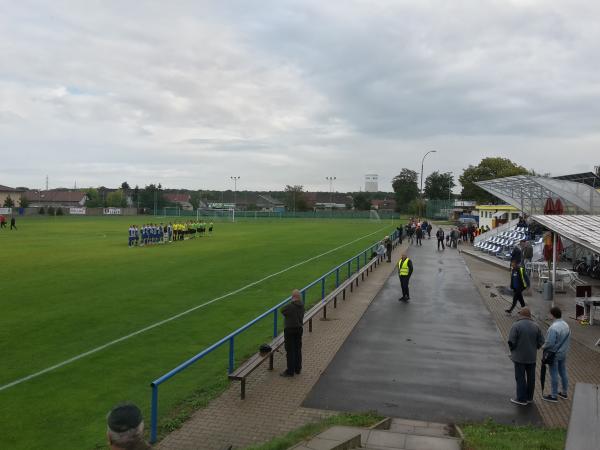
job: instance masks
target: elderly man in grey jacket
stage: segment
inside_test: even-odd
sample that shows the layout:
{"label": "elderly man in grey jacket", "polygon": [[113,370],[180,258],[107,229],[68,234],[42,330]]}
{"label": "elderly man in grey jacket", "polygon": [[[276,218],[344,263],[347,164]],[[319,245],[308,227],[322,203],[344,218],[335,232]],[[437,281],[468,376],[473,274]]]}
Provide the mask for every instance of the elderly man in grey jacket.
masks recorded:
{"label": "elderly man in grey jacket", "polygon": [[524,406],[533,401],[535,385],[535,374],[537,350],[541,348],[544,343],[544,337],[539,327],[531,318],[531,313],[528,307],[520,309],[518,319],[512,326],[509,334],[508,343],[511,353],[511,358],[514,365],[516,385],[516,398],[509,399],[513,404]]}

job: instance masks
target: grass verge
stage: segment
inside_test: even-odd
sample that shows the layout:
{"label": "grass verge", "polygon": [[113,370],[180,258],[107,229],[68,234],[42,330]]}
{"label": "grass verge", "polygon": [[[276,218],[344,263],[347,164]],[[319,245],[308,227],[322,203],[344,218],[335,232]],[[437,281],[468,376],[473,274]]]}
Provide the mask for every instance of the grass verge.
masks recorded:
{"label": "grass verge", "polygon": [[542,428],[530,426],[522,426],[502,425],[489,420],[481,424],[467,424],[460,426],[465,436],[464,448],[468,450],[560,450],[564,448],[566,437],[566,430],[558,428]]}
{"label": "grass verge", "polygon": [[364,413],[359,413],[355,414],[345,413],[333,416],[318,422],[308,424],[290,432],[283,436],[275,438],[261,445],[249,447],[245,450],[284,450],[298,443],[308,439],[320,433],[330,427],[336,425],[363,427],[368,427],[375,424],[384,418],[373,412],[368,412]]}

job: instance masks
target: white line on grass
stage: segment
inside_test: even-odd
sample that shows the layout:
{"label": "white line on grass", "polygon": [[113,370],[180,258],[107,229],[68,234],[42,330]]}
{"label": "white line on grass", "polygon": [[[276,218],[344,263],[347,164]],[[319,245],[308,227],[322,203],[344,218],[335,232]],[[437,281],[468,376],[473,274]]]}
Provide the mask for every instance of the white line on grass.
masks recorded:
{"label": "white line on grass", "polygon": [[343,248],[354,243],[380,232],[387,227],[383,227],[373,232],[308,259],[300,262],[248,284],[242,287],[179,313],[168,318],[150,325],[80,354],[49,367],[11,382],[7,384],[0,386],[0,391],[10,388],[69,364],[90,355],[98,352],[116,344],[177,319],[194,311],[236,294],[276,276]]}

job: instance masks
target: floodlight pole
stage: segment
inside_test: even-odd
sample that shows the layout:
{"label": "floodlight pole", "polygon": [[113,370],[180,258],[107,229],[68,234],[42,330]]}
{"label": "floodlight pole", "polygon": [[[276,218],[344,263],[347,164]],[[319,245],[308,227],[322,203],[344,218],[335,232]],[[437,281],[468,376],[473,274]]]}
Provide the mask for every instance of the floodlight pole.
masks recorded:
{"label": "floodlight pole", "polygon": [[421,199],[419,207],[420,214],[419,215],[421,218],[422,214],[422,205],[424,200],[423,191],[423,179],[424,161],[427,155],[431,153],[438,152],[435,150],[431,150],[426,153],[425,154],[422,159],[421,172],[420,191],[420,195]]}
{"label": "floodlight pole", "polygon": [[336,178],[335,176],[327,176],[326,179],[327,180],[329,181],[330,193],[330,205],[331,215],[333,215],[333,204],[332,200],[333,188],[333,181],[337,179]]}
{"label": "floodlight pole", "polygon": [[236,207],[237,187],[237,180],[241,179],[240,178],[240,176],[233,176],[229,177],[234,181],[234,201],[233,216],[233,220],[231,221],[235,222],[235,211]]}

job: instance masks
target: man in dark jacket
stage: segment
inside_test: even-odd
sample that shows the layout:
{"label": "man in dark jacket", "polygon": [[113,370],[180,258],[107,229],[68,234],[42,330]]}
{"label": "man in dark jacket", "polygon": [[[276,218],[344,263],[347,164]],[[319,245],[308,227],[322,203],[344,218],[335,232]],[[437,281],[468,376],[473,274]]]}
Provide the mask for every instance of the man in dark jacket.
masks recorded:
{"label": "man in dark jacket", "polygon": [[424,233],[422,228],[421,227],[417,227],[415,232],[416,234],[416,245],[422,246],[422,240]]}
{"label": "man in dark jacket", "polygon": [[522,251],[519,245],[516,245],[513,249],[511,253],[511,267],[514,261],[515,262],[519,265],[521,264],[522,260]]}
{"label": "man in dark jacket", "polygon": [[441,227],[437,230],[436,234],[437,240],[437,249],[440,250],[440,244],[443,251],[445,248],[444,243],[444,239],[445,235],[443,230]]}
{"label": "man in dark jacket", "polygon": [[400,281],[403,296],[398,301],[406,301],[410,300],[409,291],[409,279],[413,272],[413,266],[412,261],[408,258],[406,254],[402,254],[401,258],[398,264],[398,273]]}
{"label": "man in dark jacket", "polygon": [[286,377],[292,377],[296,374],[300,374],[302,366],[302,355],[301,351],[302,345],[303,325],[303,321],[305,310],[301,297],[300,291],[296,289],[292,293],[292,301],[282,308],[281,312],[285,318],[284,327],[284,342],[287,360],[287,369],[279,375]]}
{"label": "man in dark jacket", "polygon": [[393,245],[392,240],[389,236],[386,236],[385,241],[384,240],[385,244],[387,258],[387,262],[391,262],[391,258],[393,249]]}
{"label": "man in dark jacket", "polygon": [[531,314],[529,308],[524,308],[519,311],[519,317],[510,330],[508,340],[508,344],[511,354],[511,359],[514,365],[516,385],[516,397],[509,400],[516,405],[524,406],[533,401],[535,385],[535,371],[537,350],[541,348],[544,343],[544,338],[539,327],[531,318]]}
{"label": "man in dark jacket", "polygon": [[529,284],[529,279],[524,267],[520,265],[514,260],[511,264],[512,269],[511,272],[511,284],[510,286],[513,290],[513,300],[512,304],[510,308],[504,311],[510,315],[515,307],[518,301],[520,303],[521,307],[525,307],[525,304],[523,296],[523,291],[528,288]]}

